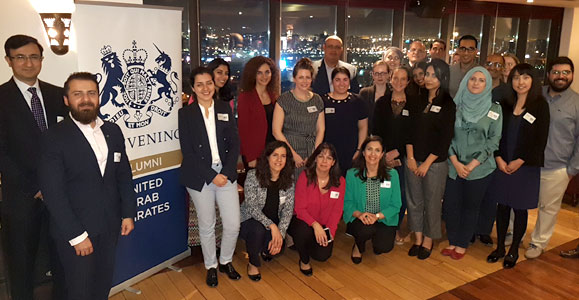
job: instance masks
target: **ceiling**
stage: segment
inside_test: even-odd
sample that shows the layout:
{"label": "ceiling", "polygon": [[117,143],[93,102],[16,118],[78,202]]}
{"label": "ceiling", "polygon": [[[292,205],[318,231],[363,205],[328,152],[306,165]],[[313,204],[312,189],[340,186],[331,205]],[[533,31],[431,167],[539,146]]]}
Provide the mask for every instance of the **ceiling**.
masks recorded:
{"label": "ceiling", "polygon": [[527,3],[527,0],[476,0],[479,1],[493,2],[510,3],[519,4],[534,5],[547,6],[568,7],[579,7],[579,0],[536,0],[532,3]]}

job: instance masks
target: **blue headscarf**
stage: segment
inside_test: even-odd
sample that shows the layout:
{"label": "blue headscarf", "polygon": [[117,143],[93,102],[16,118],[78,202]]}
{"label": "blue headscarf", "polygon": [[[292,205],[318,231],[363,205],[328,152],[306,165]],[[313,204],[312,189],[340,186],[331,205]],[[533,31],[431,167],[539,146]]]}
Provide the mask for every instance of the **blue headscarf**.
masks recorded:
{"label": "blue headscarf", "polygon": [[[456,105],[456,112],[455,127],[461,127],[463,120],[467,122],[474,123],[478,122],[483,117],[487,114],[492,104],[492,78],[489,72],[484,68],[480,66],[477,66],[468,71],[460,83],[458,91],[454,99],[453,99]],[[468,82],[475,72],[480,72],[484,74],[486,79],[486,85],[483,91],[479,94],[472,94],[467,87]]]}

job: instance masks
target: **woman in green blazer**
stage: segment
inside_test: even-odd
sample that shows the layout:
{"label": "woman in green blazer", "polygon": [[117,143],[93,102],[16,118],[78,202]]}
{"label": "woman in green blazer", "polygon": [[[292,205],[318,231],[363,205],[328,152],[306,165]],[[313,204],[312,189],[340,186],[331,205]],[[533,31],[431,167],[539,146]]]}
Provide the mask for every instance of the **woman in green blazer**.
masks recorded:
{"label": "woman in green blazer", "polygon": [[401,204],[401,197],[398,173],[394,169],[390,169],[386,164],[383,142],[379,136],[372,136],[367,138],[361,146],[362,154],[357,157],[353,168],[348,171],[346,177],[346,189],[344,201],[344,211],[343,218],[347,226],[347,232],[356,238],[352,249],[351,260],[358,265],[362,259],[362,254],[365,250],[365,241],[372,239],[374,254],[389,253],[393,248]]}

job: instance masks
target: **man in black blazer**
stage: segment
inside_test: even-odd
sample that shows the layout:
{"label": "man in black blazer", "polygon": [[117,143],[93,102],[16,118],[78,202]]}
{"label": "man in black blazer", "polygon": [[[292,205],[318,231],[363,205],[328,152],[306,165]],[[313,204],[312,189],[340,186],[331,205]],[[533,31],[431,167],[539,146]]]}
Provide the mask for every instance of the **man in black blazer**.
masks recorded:
{"label": "man in black blazer", "polygon": [[6,60],[13,73],[13,77],[7,82],[0,86],[0,169],[2,184],[2,199],[1,212],[4,250],[9,271],[8,275],[12,299],[32,299],[35,276],[35,271],[45,275],[49,270],[49,240],[47,230],[46,212],[37,178],[37,166],[41,150],[39,143],[41,132],[54,125],[66,115],[62,89],[36,79],[42,68],[43,48],[35,38],[23,35],[14,35],[5,42]]}
{"label": "man in black blazer", "polygon": [[360,89],[357,79],[357,74],[356,67],[350,64],[340,60],[343,53],[343,44],[341,39],[337,36],[331,36],[327,37],[323,46],[324,54],[324,58],[313,62],[314,73],[313,76],[312,88],[313,92],[323,96],[333,90],[333,87],[331,81],[331,74],[334,69],[338,67],[345,67],[350,72],[350,87],[349,91],[356,94],[359,93]]}
{"label": "man in black blazer", "polygon": [[102,121],[98,116],[99,106],[99,97],[98,86],[95,76],[89,73],[72,73],[65,83],[64,88],[65,95],[64,99],[71,112],[65,120],[45,132],[41,140],[42,151],[39,169],[40,186],[50,215],[51,233],[55,241],[58,254],[63,266],[68,299],[107,299],[112,283],[116,245],[120,234],[128,235],[134,227],[133,219],[136,214],[136,200],[129,161],[125,151],[125,144],[122,132],[116,124]]}

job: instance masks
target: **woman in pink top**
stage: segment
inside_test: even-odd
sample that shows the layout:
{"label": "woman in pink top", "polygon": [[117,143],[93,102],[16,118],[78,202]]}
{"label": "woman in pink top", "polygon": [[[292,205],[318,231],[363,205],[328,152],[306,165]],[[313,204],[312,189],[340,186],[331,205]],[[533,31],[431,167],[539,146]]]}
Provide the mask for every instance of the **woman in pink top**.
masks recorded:
{"label": "woman in pink top", "polygon": [[310,257],[318,261],[325,261],[331,256],[333,245],[332,241],[337,229],[338,223],[342,215],[345,189],[345,181],[341,174],[337,160],[337,155],[334,145],[323,143],[316,148],[311,156],[306,161],[305,169],[299,176],[295,189],[295,202],[294,211],[295,215],[287,232],[292,236],[300,256],[299,266],[302,273],[307,276],[311,276],[313,272],[310,262]]}

